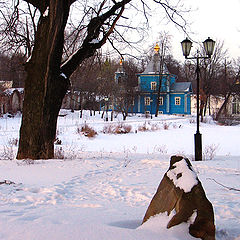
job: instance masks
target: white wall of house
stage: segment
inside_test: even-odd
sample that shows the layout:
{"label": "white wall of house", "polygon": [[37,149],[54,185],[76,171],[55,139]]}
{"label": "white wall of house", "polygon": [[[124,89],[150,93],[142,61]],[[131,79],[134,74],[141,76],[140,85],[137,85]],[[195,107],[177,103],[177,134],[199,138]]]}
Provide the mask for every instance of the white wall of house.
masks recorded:
{"label": "white wall of house", "polygon": [[[210,99],[210,114],[212,115],[216,114],[222,105],[224,101],[224,98],[222,97],[217,97],[211,96]],[[197,112],[197,111],[196,104],[197,106],[196,99],[196,94],[193,94],[191,97],[191,114],[195,115]],[[209,115],[209,107],[207,107],[207,110],[206,115]]]}

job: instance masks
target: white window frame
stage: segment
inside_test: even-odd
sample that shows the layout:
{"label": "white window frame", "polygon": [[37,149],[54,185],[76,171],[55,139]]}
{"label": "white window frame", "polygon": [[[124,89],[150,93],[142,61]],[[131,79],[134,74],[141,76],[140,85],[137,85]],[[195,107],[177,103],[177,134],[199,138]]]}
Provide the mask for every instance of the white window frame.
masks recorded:
{"label": "white window frame", "polygon": [[159,105],[164,105],[164,101],[163,97],[159,97]]}
{"label": "white window frame", "polygon": [[151,100],[151,98],[149,97],[145,97],[144,101],[145,99],[145,104],[146,106],[150,106]]}
{"label": "white window frame", "polygon": [[154,80],[152,83],[151,81],[151,90],[156,90],[157,86],[157,84]]}
{"label": "white window frame", "polygon": [[181,97],[175,97],[175,105],[176,105],[180,106],[181,104]]}
{"label": "white window frame", "polygon": [[232,114],[234,115],[238,115],[240,111],[239,108],[240,110],[240,103],[237,97],[234,97],[232,101]]}

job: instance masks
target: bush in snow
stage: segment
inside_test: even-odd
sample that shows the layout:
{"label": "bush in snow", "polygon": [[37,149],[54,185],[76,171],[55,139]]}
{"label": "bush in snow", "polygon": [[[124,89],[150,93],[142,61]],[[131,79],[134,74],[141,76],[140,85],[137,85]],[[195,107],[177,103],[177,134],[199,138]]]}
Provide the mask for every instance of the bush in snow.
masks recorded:
{"label": "bush in snow", "polygon": [[16,155],[16,148],[18,144],[18,140],[17,138],[13,138],[8,140],[8,144],[3,146],[3,148],[0,152],[0,158],[3,160],[14,160]]}
{"label": "bush in snow", "polygon": [[166,145],[155,145],[154,148],[154,152],[157,152],[164,155],[167,154],[168,151]]}
{"label": "bush in snow", "polygon": [[150,122],[146,122],[146,120],[143,124],[143,125],[138,126],[138,131],[142,132],[149,131],[151,130],[151,126]]}
{"label": "bush in snow", "polygon": [[151,123],[151,131],[155,131],[160,130],[160,126],[156,123]]}
{"label": "bush in snow", "polygon": [[8,144],[12,146],[17,146],[18,144],[18,139],[17,138],[13,138],[8,140]]}
{"label": "bush in snow", "polygon": [[56,148],[54,154],[54,158],[57,159],[64,159],[65,158],[64,153],[64,149],[63,151],[62,147],[58,148]]}
{"label": "bush in snow", "polygon": [[216,156],[216,152],[219,146],[220,145],[213,144],[205,146],[203,153],[203,159],[206,160],[211,160]]}
{"label": "bush in snow", "polygon": [[164,130],[168,130],[170,125],[171,124],[165,123],[164,122],[163,127]]}
{"label": "bush in snow", "polygon": [[114,132],[115,125],[113,124],[108,124],[104,126],[103,129],[103,133],[106,134],[113,134]]}
{"label": "bush in snow", "polygon": [[68,146],[64,148],[64,151],[62,147],[57,147],[55,148],[54,157],[56,159],[71,159],[69,160],[77,159],[81,158],[81,153],[84,149],[84,146],[80,147],[82,148],[78,150],[76,150],[74,146]]}
{"label": "bush in snow", "polygon": [[138,131],[142,132],[149,131],[155,131],[160,130],[160,127],[158,123],[153,123],[145,121],[143,124],[143,125],[138,126]]}
{"label": "bush in snow", "polygon": [[115,129],[115,133],[118,134],[125,134],[131,132],[132,126],[131,125],[123,124],[121,124],[121,123],[117,125]]}
{"label": "bush in snow", "polygon": [[87,137],[92,138],[96,136],[97,134],[97,132],[95,130],[85,123],[83,126],[77,128],[77,133],[81,134],[80,133]]}
{"label": "bush in snow", "polygon": [[3,146],[3,150],[0,152],[0,156],[1,160],[14,160],[15,158],[15,153],[13,147],[14,146],[10,144],[8,145]]}
{"label": "bush in snow", "polygon": [[125,124],[121,123],[116,124],[118,125],[114,124],[109,124],[105,125],[103,129],[103,133],[108,134],[125,134],[131,132],[132,128],[132,126],[130,125]]}

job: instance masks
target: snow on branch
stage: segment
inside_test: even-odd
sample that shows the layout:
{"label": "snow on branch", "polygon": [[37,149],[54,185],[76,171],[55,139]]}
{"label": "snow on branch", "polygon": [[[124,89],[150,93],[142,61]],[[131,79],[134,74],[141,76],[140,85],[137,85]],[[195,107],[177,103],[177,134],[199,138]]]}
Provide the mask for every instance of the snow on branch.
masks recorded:
{"label": "snow on branch", "polygon": [[99,42],[99,40],[97,39],[93,39],[88,43],[93,44],[98,44]]}
{"label": "snow on branch", "polygon": [[43,17],[47,17],[49,13],[49,6],[48,6],[43,14]]}

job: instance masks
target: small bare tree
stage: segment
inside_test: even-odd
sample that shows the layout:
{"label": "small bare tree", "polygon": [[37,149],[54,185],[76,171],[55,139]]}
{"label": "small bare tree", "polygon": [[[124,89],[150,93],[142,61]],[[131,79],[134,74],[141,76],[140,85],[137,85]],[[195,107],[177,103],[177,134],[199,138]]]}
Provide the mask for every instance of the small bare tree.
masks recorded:
{"label": "small bare tree", "polygon": [[157,99],[156,108],[155,117],[159,116],[158,115],[160,102],[160,96],[162,85],[162,80],[164,72],[165,60],[166,54],[170,53],[169,52],[170,46],[170,35],[165,32],[164,32],[160,34],[160,49],[159,54],[160,52],[159,59],[159,79],[157,95]]}
{"label": "small bare tree", "polygon": [[224,50],[224,46],[223,42],[218,41],[216,44],[215,50],[211,59],[209,59],[202,61],[201,68],[202,69],[201,74],[201,87],[200,94],[201,92],[200,113],[201,118],[203,121],[203,117],[206,113],[207,107],[208,104],[210,111],[210,99],[211,95],[216,95],[216,90],[219,83],[219,81],[221,70],[223,65],[222,64],[226,56],[226,50]]}

